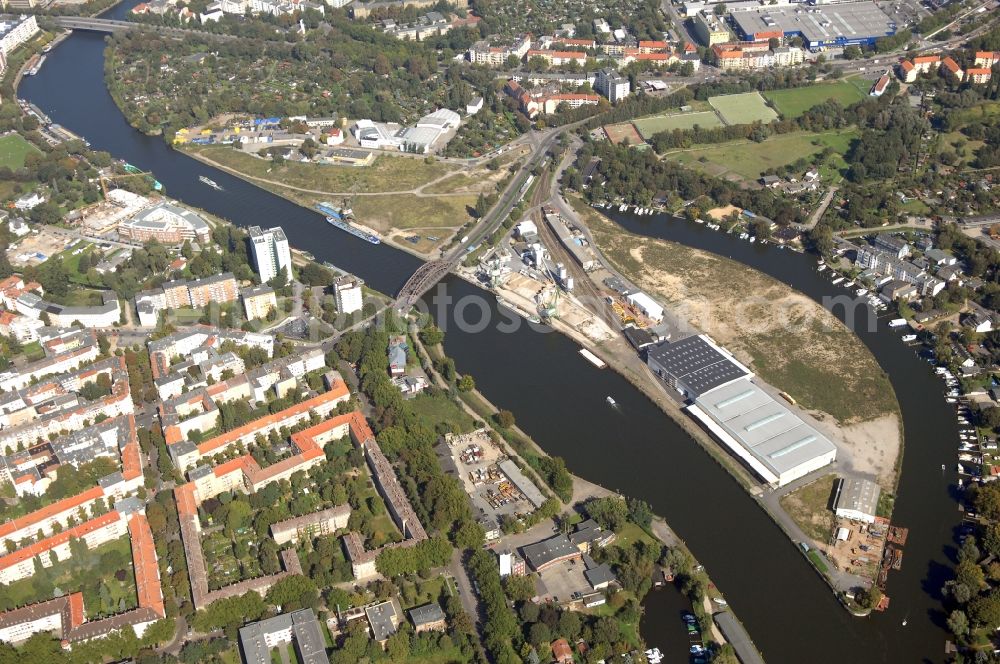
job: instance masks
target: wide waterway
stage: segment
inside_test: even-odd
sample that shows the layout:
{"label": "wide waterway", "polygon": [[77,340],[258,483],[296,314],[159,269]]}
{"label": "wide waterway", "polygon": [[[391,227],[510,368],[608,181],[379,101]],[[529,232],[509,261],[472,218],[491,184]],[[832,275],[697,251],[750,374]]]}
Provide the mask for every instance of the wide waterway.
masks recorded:
{"label": "wide waterway", "polygon": [[[447,309],[441,324],[448,323],[446,347],[461,371],[471,373],[488,399],[515,412],[519,423],[547,452],[563,456],[574,474],[647,501],[687,543],[715,580],[769,662],[910,662],[943,660],[943,636],[937,593],[947,574],[947,555],[958,514],[946,491],[953,474],[942,475],[941,464],[954,468],[957,438],[954,413],[942,400],[942,387],[929,369],[889,331],[860,334],[893,380],[904,416],[906,447],[895,521],[911,528],[901,572],[890,574],[891,610],[866,620],[850,618],[794,546],[751,497],[704,450],[636,389],[613,371],[597,369],[577,354],[577,346],[562,335],[532,331],[526,324],[515,332],[501,332],[494,323],[511,319],[497,311],[493,297],[454,277],[445,281],[451,297],[481,296],[494,322],[478,332],[463,331],[454,323],[455,306]],[[86,137],[94,147],[154,172],[170,196],[241,225],[281,225],[293,244],[364,278],[375,289],[394,294],[420,263],[415,257],[385,245],[373,246],[327,226],[320,216],[225,173],[203,165],[168,148],[160,137],[147,138],[128,126],[103,84],[103,37],[79,32],[52,52],[38,76],[25,78],[19,94],[42,108],[53,120]],[[671,239],[738,259],[789,283],[815,299],[839,291],[816,273],[809,257],[753,246],[693,224],[624,217],[618,220],[631,230]],[[676,641],[678,617],[671,603],[653,602],[672,607],[662,612],[663,632],[656,629],[655,613],[644,619],[643,631],[649,642],[673,653],[687,645]],[[198,182],[198,175],[208,175],[225,189],[220,193]],[[121,18],[134,0],[112,10],[108,17]],[[605,404],[605,395],[613,395],[621,407],[615,411]],[[465,309],[465,320],[476,319],[476,307]]]}

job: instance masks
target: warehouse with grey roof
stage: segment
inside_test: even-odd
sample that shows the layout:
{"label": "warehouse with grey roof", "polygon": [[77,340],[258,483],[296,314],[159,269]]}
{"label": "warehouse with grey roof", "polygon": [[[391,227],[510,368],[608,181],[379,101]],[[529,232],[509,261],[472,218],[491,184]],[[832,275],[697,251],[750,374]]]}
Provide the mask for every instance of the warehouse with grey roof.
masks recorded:
{"label": "warehouse with grey roof", "polygon": [[814,51],[829,47],[845,47],[849,45],[873,45],[877,39],[895,34],[896,23],[874,2],[843,2],[819,6],[800,3],[782,6],[766,5],[744,11],[733,11],[730,16],[731,23],[742,40],[749,41],[765,41],[779,31],[786,38],[800,36],[807,46]]}
{"label": "warehouse with grey roof", "polygon": [[752,375],[750,371],[706,335],[696,335],[673,342],[666,342],[647,351],[647,363],[651,370],[669,386],[688,397],[692,398],[745,377]]}

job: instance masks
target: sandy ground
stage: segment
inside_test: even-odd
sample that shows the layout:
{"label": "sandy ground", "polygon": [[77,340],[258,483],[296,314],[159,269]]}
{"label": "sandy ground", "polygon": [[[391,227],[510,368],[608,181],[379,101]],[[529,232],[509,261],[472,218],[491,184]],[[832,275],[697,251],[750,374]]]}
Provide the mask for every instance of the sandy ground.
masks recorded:
{"label": "sandy ground", "polygon": [[[557,306],[559,321],[582,335],[592,342],[600,343],[615,338],[615,334],[602,320],[592,314],[572,298],[562,293]],[[515,273],[510,276],[503,285],[497,288],[497,292],[507,301],[515,305],[522,311],[536,314],[537,308],[534,297],[544,286],[541,282],[524,275]]]}
{"label": "sandy ground", "polygon": [[900,421],[898,415],[890,414],[867,421],[848,425],[837,425],[832,418],[821,413],[812,413],[822,423],[824,432],[840,446],[850,451],[850,459],[840,459],[843,465],[847,465],[856,473],[876,478],[884,490],[894,492],[894,469],[899,457]]}
{"label": "sandy ground", "polygon": [[741,209],[733,205],[729,205],[724,207],[718,207],[710,210],[706,213],[714,220],[721,220],[733,213],[739,213]]}

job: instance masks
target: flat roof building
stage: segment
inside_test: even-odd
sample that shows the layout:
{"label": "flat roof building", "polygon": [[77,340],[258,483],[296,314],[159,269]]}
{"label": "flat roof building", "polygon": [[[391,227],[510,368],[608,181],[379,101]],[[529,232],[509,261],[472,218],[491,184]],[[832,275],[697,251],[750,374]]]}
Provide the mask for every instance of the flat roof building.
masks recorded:
{"label": "flat roof building", "polygon": [[687,410],[751,469],[769,483],[781,486],[835,461],[837,449],[831,441],[785,406],[774,399],[746,377],[700,394]]}
{"label": "flat roof building", "polygon": [[417,633],[434,630],[441,631],[445,629],[446,625],[446,617],[444,612],[436,601],[431,603],[411,609],[409,615],[412,622]]}
{"label": "flat roof building", "polygon": [[651,370],[671,387],[691,398],[696,398],[700,395],[745,377],[752,376],[751,372],[706,335],[696,335],[673,342],[667,342],[649,350],[647,356],[647,362]]}
{"label": "flat roof building", "polygon": [[499,464],[499,468],[510,480],[532,506],[537,509],[545,502],[545,497],[530,479],[526,477],[512,460],[508,459]]}
{"label": "flat roof building", "polygon": [[845,2],[825,5],[794,4],[790,6],[764,6],[751,10],[731,12],[731,21],[741,39],[747,41],[765,41],[779,33],[786,37],[800,36],[811,50],[816,50],[825,47],[844,47],[850,45],[873,45],[877,39],[895,34],[897,27],[894,21],[874,2]]}
{"label": "flat roof building", "polygon": [[139,212],[130,218],[119,223],[118,232],[120,236],[139,242],[155,240],[164,244],[179,244],[187,240],[202,242],[208,242],[210,238],[210,230],[205,220],[192,211],[169,203],[160,203]]}
{"label": "flat roof building", "polygon": [[869,480],[857,478],[840,478],[837,484],[834,503],[836,516],[872,524],[875,520],[880,493],[880,488],[876,483]]}
{"label": "flat roof building", "polygon": [[379,644],[383,643],[391,636],[396,633],[399,623],[399,615],[395,607],[395,602],[391,599],[384,602],[366,608],[365,612],[371,628],[373,637]]}
{"label": "flat roof building", "polygon": [[542,571],[553,565],[563,561],[582,557],[582,551],[565,535],[561,534],[522,548],[522,552],[529,565],[538,572]]}
{"label": "flat roof building", "polygon": [[293,642],[299,662],[306,664],[326,664],[328,660],[325,648],[325,641],[318,621],[312,609],[303,609],[289,613],[283,614],[261,621],[248,624],[239,630],[239,640],[245,664],[271,664],[271,649]]}

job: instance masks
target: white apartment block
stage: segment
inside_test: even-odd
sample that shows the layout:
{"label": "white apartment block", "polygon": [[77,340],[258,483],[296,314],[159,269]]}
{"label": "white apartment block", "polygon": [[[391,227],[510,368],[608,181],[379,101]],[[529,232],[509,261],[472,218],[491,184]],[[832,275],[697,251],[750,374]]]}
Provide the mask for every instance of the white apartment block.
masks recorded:
{"label": "white apartment block", "polygon": [[355,277],[346,276],[337,280],[334,284],[336,303],[339,312],[343,314],[350,314],[356,311],[360,311],[363,306],[363,281]]}
{"label": "white apartment block", "polygon": [[0,23],[0,49],[6,57],[18,47],[25,43],[37,34],[39,30],[36,17],[33,15],[19,17]]}
{"label": "white apartment block", "polygon": [[262,283],[267,283],[279,274],[280,270],[284,268],[288,279],[292,278],[292,263],[288,241],[281,227],[275,227],[265,230],[258,226],[249,228],[249,234],[251,245],[251,256]]}

